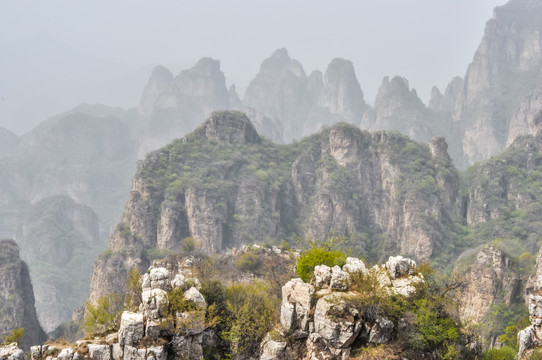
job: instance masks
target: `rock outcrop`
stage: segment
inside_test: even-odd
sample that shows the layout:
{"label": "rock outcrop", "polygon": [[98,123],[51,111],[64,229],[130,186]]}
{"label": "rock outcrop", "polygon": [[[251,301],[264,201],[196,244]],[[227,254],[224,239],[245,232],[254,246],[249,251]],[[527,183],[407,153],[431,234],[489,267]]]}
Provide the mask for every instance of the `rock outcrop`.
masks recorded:
{"label": "rock outcrop", "polygon": [[[133,266],[146,267],[145,251],[151,248],[176,250],[184,237],[192,236],[208,251],[214,252],[261,241],[266,237],[283,238],[295,233],[322,239],[332,233],[353,236],[357,234],[380,232],[385,236],[385,252],[401,252],[422,260],[430,257],[436,243],[443,243],[446,236],[438,220],[447,210],[442,199],[451,202],[457,191],[447,177],[437,175],[453,169],[449,157],[445,155],[445,143],[433,157],[428,147],[410,141],[400,135],[383,133],[368,134],[343,123],[304,140],[302,146],[278,146],[261,139],[245,116],[236,112],[214,113],[202,126],[184,138],[147,157],[134,178],[132,189],[121,223],[110,239],[110,247],[114,254],[101,257],[96,264],[92,294],[100,287],[120,284],[103,278],[114,276],[104,269],[123,268],[123,275]],[[410,163],[422,157],[425,165],[417,168]],[[440,186],[451,193],[444,195]],[[124,256],[116,257],[117,252],[123,252]],[[105,288],[102,294],[112,291]]]}
{"label": "rock outcrop", "polygon": [[45,335],[39,323],[34,306],[34,295],[27,265],[20,259],[18,245],[12,240],[0,240],[0,277],[2,280],[0,283],[0,320],[0,333],[2,337],[10,334],[12,330],[24,328],[24,334],[20,341],[21,347],[26,350],[32,345],[39,344],[45,340]]}
{"label": "rock outcrop", "polygon": [[[268,336],[261,345],[261,360],[281,359],[283,360],[303,358],[308,360],[325,359],[344,359],[350,356],[352,344],[356,342],[357,346],[371,344],[384,344],[390,342],[398,325],[383,316],[372,317],[362,313],[353,300],[357,293],[350,291],[351,277],[361,273],[369,278],[374,277],[378,283],[378,288],[389,294],[400,294],[407,297],[415,291],[415,285],[424,282],[423,276],[416,273],[416,263],[412,260],[399,256],[389,258],[388,262],[381,266],[377,265],[370,269],[366,269],[362,261],[356,258],[348,258],[342,269],[337,266],[333,268],[322,265],[316,267],[313,284],[304,283],[301,279],[292,279],[282,289],[281,323],[274,331],[274,336]],[[338,274],[342,274],[341,287],[334,286],[334,279]],[[289,335],[292,340],[286,341]],[[325,273],[331,274],[326,278]]]}
{"label": "rock outcrop", "polygon": [[537,288],[528,298],[529,318],[531,325],[519,332],[517,336],[519,348],[518,357],[520,360],[528,357],[532,352],[534,348],[542,346],[542,297],[541,293],[542,285],[542,278],[538,278],[536,284]]}
{"label": "rock outcrop", "polygon": [[[142,287],[141,303],[137,312],[125,311],[121,314],[120,326],[116,334],[109,334],[105,340],[83,340],[77,341],[76,346],[57,349],[49,345],[35,346],[31,348],[32,360],[50,358],[50,354],[57,354],[52,358],[60,360],[71,360],[84,359],[97,360],[152,359],[156,360],[177,359],[200,360],[204,357],[204,348],[216,345],[216,337],[214,328],[205,326],[205,317],[207,306],[205,299],[197,289],[186,281],[178,281],[185,276],[180,273],[172,272],[163,267],[152,267],[140,279]],[[195,305],[195,309],[183,311],[179,310],[172,314],[173,310],[169,308],[171,292],[176,286],[181,286],[186,289],[182,295],[186,301]],[[192,279],[192,283],[199,281]]]}
{"label": "rock outcrop", "polygon": [[477,253],[474,262],[468,266],[464,274],[460,277],[464,280],[464,285],[457,293],[457,298],[460,318],[464,323],[481,324],[493,306],[501,302],[509,306],[516,302],[520,301],[521,296],[520,281],[519,275],[512,265],[511,259],[504,254],[503,251],[492,245],[486,245]]}

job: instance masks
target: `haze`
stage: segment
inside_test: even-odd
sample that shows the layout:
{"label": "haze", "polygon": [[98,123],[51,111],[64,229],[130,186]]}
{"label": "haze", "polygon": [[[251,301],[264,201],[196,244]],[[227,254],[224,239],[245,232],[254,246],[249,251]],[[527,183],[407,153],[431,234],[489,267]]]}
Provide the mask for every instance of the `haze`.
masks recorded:
{"label": "haze", "polygon": [[331,58],[342,57],[352,60],[367,102],[372,102],[384,76],[400,75],[407,78],[423,100],[427,101],[432,86],[437,85],[442,91],[453,76],[463,76],[482,37],[485,22],[491,18],[493,7],[504,4],[504,0],[464,0],[444,1],[426,0],[338,1],[333,3],[326,1],[228,1],[208,0],[195,2],[179,1],[112,1],[99,0],[84,2],[61,0],[35,1],[0,1],[0,125],[21,135],[45,119],[82,103],[99,103],[126,108],[136,106],[141,92],[154,65],[163,64],[175,72],[193,65],[199,58],[207,56],[220,60],[229,85],[235,83],[240,95],[258,71],[261,61],[278,48],[286,47],[291,57],[301,61],[307,74],[316,68],[324,71]]}

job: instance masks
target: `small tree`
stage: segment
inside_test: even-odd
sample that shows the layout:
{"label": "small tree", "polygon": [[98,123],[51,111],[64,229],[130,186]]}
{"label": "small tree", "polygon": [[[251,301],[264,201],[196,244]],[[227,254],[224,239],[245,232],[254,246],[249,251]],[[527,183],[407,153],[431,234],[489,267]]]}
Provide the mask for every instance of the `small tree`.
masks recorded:
{"label": "small tree", "polygon": [[346,262],[346,256],[343,252],[328,250],[320,247],[316,247],[302,254],[297,263],[296,267],[296,271],[298,275],[303,281],[308,282],[313,278],[315,265],[326,265],[332,267],[336,265],[343,266]]}
{"label": "small tree", "polygon": [[128,276],[127,283],[127,292],[125,296],[124,306],[128,310],[133,311],[137,311],[138,307],[142,303],[142,299],[141,294],[142,294],[141,273],[137,267],[133,267],[130,272]]}
{"label": "small tree", "polygon": [[2,340],[2,345],[8,345],[12,343],[16,343],[19,344],[20,339],[23,337],[24,333],[24,328],[19,328],[18,329],[14,329],[11,333],[4,337],[3,342]]}
{"label": "small tree", "polygon": [[101,296],[97,301],[95,305],[89,302],[86,303],[85,308],[85,318],[84,323],[85,331],[89,334],[94,334],[105,333],[117,329],[119,325],[120,316],[122,309],[122,304],[121,297],[117,294],[112,293],[112,294]]}

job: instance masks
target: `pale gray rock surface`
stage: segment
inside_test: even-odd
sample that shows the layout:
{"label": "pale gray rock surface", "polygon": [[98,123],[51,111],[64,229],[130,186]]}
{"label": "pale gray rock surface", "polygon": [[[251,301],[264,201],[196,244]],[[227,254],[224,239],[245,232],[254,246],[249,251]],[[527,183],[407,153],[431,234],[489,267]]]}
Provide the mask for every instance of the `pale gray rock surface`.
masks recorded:
{"label": "pale gray rock surface", "polygon": [[131,346],[138,344],[141,339],[144,335],[144,319],[142,313],[135,313],[124,311],[121,316],[121,322],[120,327],[118,331],[118,336],[119,344],[122,346],[126,345]]}

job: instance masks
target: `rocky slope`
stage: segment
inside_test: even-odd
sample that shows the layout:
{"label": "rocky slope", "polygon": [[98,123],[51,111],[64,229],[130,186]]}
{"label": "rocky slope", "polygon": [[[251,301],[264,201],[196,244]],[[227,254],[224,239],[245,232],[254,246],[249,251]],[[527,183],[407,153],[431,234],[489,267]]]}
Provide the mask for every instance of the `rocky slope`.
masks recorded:
{"label": "rocky slope", "polygon": [[445,203],[453,202],[457,192],[457,180],[443,141],[435,140],[431,149],[397,134],[378,133],[370,134],[345,124],[338,125],[293,145],[279,146],[261,139],[248,119],[243,114],[235,112],[213,113],[205,123],[191,134],[148,156],[141,164],[135,177],[122,220],[110,240],[111,253],[97,260],[91,288],[91,299],[123,285],[115,273],[124,274],[134,265],[147,266],[146,251],[153,248],[177,250],[183,237],[193,236],[208,251],[215,252],[265,240],[291,238],[295,233],[305,237],[325,238],[331,234],[344,234],[365,254],[375,259],[391,252],[409,253],[419,259],[428,259],[436,248],[445,247],[448,236],[446,221],[450,218]]}
{"label": "rocky slope", "polygon": [[32,345],[39,344],[45,340],[45,335],[38,321],[34,305],[34,296],[27,264],[20,260],[18,245],[12,240],[0,240],[0,277],[2,280],[0,283],[0,320],[0,333],[3,337],[15,329],[24,328],[24,334],[21,340],[21,345],[24,349],[28,349]]}

